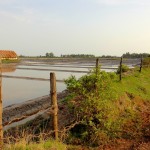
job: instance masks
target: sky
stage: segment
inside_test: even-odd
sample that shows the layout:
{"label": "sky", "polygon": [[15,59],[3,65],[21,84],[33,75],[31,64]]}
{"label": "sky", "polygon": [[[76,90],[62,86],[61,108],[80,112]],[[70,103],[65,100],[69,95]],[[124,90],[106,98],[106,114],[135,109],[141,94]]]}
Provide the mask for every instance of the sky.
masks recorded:
{"label": "sky", "polygon": [[0,0],[0,50],[14,50],[18,55],[33,56],[44,56],[48,52],[53,52],[55,56],[59,56],[62,54],[92,54],[96,56],[107,55],[113,55],[120,56],[124,53],[128,52],[133,53],[150,53],[150,0]]}

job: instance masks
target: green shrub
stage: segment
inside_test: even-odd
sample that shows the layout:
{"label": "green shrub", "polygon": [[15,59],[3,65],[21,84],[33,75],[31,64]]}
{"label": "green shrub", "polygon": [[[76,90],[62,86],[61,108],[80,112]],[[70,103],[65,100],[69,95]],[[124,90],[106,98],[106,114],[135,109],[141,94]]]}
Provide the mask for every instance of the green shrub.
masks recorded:
{"label": "green shrub", "polygon": [[148,58],[144,58],[143,63],[144,67],[150,67],[150,57],[146,57]]}
{"label": "green shrub", "polygon": [[[116,123],[117,116],[116,118],[117,109],[113,106],[116,106],[112,104],[114,103],[116,98],[117,98],[117,95],[112,83],[117,77],[115,73],[108,73],[99,70],[97,74],[94,70],[93,72],[89,74],[84,76],[77,80],[74,76],[72,76],[68,79],[65,82],[69,91],[71,96],[69,96],[70,100],[66,99],[68,100],[68,105],[71,106],[72,111],[76,117],[76,121],[80,121],[80,125],[75,127],[78,128],[74,131],[78,131],[78,134],[71,133],[72,136],[76,135],[75,138],[80,137],[80,140],[75,140],[81,143],[87,142],[85,143],[88,144],[89,140],[91,145],[98,145],[102,142],[106,142],[109,138],[114,137],[117,135],[116,130],[117,132],[120,128],[120,124]],[[103,140],[99,140],[102,136],[105,137]],[[79,126],[85,127],[83,128],[79,128]],[[78,130],[83,129],[80,131]]]}
{"label": "green shrub", "polygon": [[[128,66],[123,64],[122,67],[122,72],[126,72],[129,71],[129,67]],[[117,73],[118,75],[120,72],[120,66],[118,66]]]}
{"label": "green shrub", "polygon": [[80,122],[71,130],[67,140],[68,143],[79,144],[83,144],[91,146],[95,146],[108,144],[111,140],[111,142],[117,138],[132,138],[136,136],[136,135],[140,136],[140,121],[139,116],[136,111],[132,107],[132,102],[125,93],[124,98],[120,100],[118,93],[119,93],[114,86],[117,81],[117,75],[114,73],[107,73],[103,71],[98,70],[97,74],[95,70],[93,72],[78,79],[72,76],[65,81],[67,88],[70,93],[67,98],[66,103],[70,108],[71,113],[74,113],[75,122]]}

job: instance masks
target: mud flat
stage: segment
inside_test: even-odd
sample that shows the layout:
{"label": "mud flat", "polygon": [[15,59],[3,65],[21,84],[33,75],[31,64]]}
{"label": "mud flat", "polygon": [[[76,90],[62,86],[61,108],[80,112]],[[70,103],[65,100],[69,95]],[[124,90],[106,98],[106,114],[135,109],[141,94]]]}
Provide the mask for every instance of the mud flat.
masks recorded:
{"label": "mud flat", "polygon": [[[96,59],[98,58],[94,57],[96,58],[20,58],[21,61],[20,62],[21,64],[25,64],[27,63],[29,64],[44,63],[52,65],[55,64],[81,64],[79,65],[83,64],[87,64],[94,65],[95,67]],[[99,58],[99,63],[102,65],[119,65],[120,61],[120,57],[115,57],[117,58]],[[138,58],[133,58],[135,59],[131,58],[132,59],[128,58],[129,59],[125,58],[124,58],[123,60],[124,64],[130,65],[132,64],[136,65],[134,64],[138,64],[140,63],[140,59]]]}
{"label": "mud flat", "polygon": [[[43,96],[35,99],[29,100],[25,102],[18,104],[11,105],[4,108],[3,111],[3,126],[6,126],[19,121],[25,119],[42,111],[44,111],[49,108],[50,108],[51,103],[51,99],[49,95],[45,95],[47,96]],[[67,94],[67,91],[64,91],[57,94],[58,102],[61,99],[65,98]]]}

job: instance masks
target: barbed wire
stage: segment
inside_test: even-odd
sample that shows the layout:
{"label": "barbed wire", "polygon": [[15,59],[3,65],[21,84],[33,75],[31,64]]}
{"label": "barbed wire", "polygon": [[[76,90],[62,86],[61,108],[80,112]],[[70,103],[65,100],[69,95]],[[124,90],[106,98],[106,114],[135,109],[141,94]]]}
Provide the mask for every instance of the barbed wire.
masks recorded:
{"label": "barbed wire", "polygon": [[54,107],[52,106],[50,106],[50,107],[46,109],[42,109],[38,111],[35,113],[28,115],[24,115],[20,117],[14,118],[14,119],[10,121],[5,123],[3,126],[4,127],[11,124],[15,122],[17,122],[30,117],[40,113],[41,112],[45,113],[42,111],[46,111],[45,112],[49,110],[50,111],[46,113],[50,114],[54,113],[53,112]]}

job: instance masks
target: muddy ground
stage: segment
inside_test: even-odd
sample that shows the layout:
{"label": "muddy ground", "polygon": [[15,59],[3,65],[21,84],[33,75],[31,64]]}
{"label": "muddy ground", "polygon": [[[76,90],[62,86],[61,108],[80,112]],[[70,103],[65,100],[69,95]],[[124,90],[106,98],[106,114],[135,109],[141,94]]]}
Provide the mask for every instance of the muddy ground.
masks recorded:
{"label": "muddy ground", "polygon": [[[24,119],[39,112],[40,111],[44,111],[49,108],[51,107],[51,100],[50,95],[45,95],[47,96],[40,97],[35,99],[29,100],[25,102],[11,105],[4,108],[3,111],[3,126],[5,126],[14,122],[16,122],[20,120]],[[58,104],[60,100],[66,97],[67,93],[67,91],[64,91],[57,94]]]}

